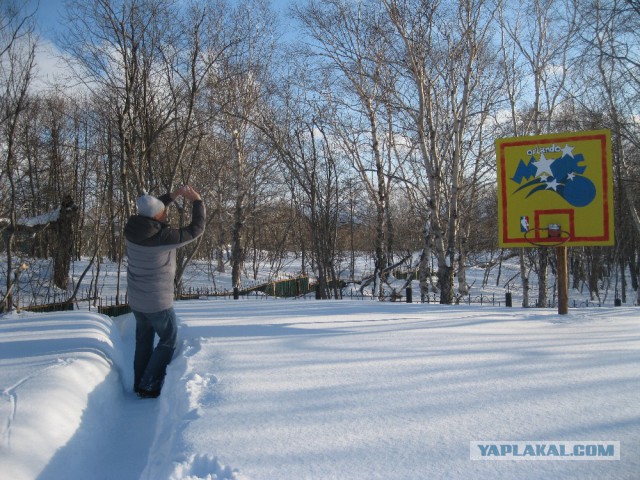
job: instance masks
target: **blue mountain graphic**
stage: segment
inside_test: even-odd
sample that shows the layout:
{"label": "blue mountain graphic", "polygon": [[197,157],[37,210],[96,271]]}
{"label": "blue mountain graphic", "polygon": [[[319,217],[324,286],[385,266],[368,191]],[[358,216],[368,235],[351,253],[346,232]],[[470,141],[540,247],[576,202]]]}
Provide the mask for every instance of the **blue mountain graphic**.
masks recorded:
{"label": "blue mountain graphic", "polygon": [[515,182],[519,184],[521,183],[523,179],[527,180],[531,178],[536,176],[537,169],[534,164],[534,158],[532,157],[527,165],[523,160],[520,160],[519,164],[512,179]]}

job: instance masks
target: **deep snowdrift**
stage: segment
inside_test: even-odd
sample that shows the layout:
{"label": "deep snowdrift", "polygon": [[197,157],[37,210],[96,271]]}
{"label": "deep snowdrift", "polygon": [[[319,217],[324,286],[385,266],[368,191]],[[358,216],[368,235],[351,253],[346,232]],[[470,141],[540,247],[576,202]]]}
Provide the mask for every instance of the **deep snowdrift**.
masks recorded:
{"label": "deep snowdrift", "polygon": [[[198,479],[513,479],[563,478],[633,479],[640,470],[640,322],[637,308],[573,309],[564,317],[551,310],[460,307],[363,301],[269,300],[182,301],[176,305],[181,321],[182,347],[170,367],[163,392],[158,400],[140,400],[132,392],[133,317],[129,314],[112,320],[89,312],[0,316],[0,479]],[[470,441],[620,441],[621,460],[567,461],[470,461]]]}

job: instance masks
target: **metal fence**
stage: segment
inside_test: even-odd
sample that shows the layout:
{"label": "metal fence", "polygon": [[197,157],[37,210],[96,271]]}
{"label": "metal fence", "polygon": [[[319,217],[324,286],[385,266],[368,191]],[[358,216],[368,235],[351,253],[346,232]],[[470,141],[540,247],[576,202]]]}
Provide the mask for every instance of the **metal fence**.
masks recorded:
{"label": "metal fence", "polygon": [[[308,277],[299,277],[252,286],[246,289],[222,290],[205,287],[184,289],[175,300],[220,299],[253,300],[267,300],[275,298],[287,298],[307,301],[319,298],[316,285],[310,282]],[[74,310],[86,302],[89,310],[95,309],[99,313],[111,316],[119,316],[130,312],[126,295],[95,298],[88,295],[84,298],[71,301],[63,295],[55,295],[52,301],[45,301],[20,307],[19,310],[38,312],[48,312]],[[356,289],[343,287],[339,299],[432,304],[440,304],[440,298],[435,292],[425,296],[415,295],[410,287],[403,292],[395,292],[381,296],[363,293]],[[504,295],[493,293],[477,293],[457,297],[454,301],[454,305],[467,305],[499,307],[512,307],[511,293],[506,291]],[[601,307],[603,303],[586,300],[573,300],[571,308]],[[551,301],[544,307],[553,308],[557,307],[557,302]],[[621,306],[617,300],[615,306]],[[536,303],[531,307],[537,307]]]}

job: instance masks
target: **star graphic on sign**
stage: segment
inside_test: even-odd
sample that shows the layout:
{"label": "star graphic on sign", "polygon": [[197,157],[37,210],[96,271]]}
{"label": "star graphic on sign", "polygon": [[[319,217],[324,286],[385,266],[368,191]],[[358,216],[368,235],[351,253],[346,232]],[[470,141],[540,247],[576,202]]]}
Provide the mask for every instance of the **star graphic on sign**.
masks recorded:
{"label": "star graphic on sign", "polygon": [[554,179],[548,182],[547,183],[546,189],[548,190],[552,190],[556,191],[558,186],[558,182]]}
{"label": "star graphic on sign", "polygon": [[551,166],[554,160],[549,160],[545,157],[544,153],[541,153],[539,161],[535,162],[536,172],[536,176],[540,176],[544,173],[552,174]]}
{"label": "star graphic on sign", "polygon": [[571,147],[567,145],[569,144],[565,144],[565,146],[562,150],[562,156],[563,156],[567,155],[573,158],[574,157],[573,152],[574,147]]}
{"label": "star graphic on sign", "polygon": [[576,175],[575,174],[574,172],[570,172],[567,176],[567,180],[569,181],[574,179]]}

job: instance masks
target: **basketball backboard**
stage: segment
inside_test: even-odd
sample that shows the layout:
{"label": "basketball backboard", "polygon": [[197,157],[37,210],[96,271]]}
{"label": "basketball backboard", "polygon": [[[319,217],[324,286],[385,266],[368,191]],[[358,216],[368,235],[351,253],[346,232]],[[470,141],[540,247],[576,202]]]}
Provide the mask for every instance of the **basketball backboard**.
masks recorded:
{"label": "basketball backboard", "polygon": [[610,130],[601,130],[526,137],[503,138],[496,141],[499,215],[499,243],[502,248],[560,245],[575,246],[599,246],[614,245],[612,167]]}

